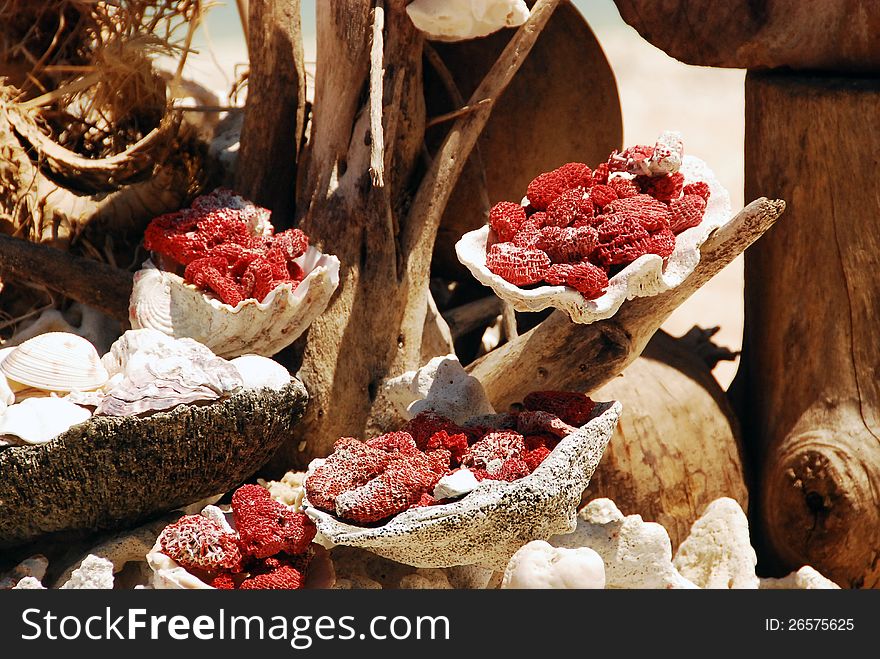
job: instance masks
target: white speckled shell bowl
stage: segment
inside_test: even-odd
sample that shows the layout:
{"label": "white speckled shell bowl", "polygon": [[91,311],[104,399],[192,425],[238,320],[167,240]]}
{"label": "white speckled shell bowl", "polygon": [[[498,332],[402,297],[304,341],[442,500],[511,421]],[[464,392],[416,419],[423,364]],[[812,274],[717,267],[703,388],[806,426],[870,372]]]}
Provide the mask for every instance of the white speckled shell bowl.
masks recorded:
{"label": "white speckled shell bowl", "polygon": [[363,527],[350,524],[312,506],[304,499],[303,506],[329,544],[356,546],[396,561],[418,567],[447,567],[459,565],[477,565],[492,569],[503,569],[512,555],[526,542],[573,531],[576,526],[578,504],[618,422],[622,407],[619,402],[597,403],[593,418],[575,432],[563,438],[554,450],[530,475],[512,482],[483,481],[478,488],[459,500],[448,504],[411,508],[397,515],[381,526]]}
{"label": "white speckled shell bowl", "polygon": [[307,275],[295,289],[291,283],[277,286],[261,303],[253,298],[244,300],[234,307],[186,282],[178,275],[158,269],[150,260],[136,273],[129,308],[130,321],[133,329],[152,328],[176,338],[189,337],[204,344],[219,356],[227,359],[247,354],[255,354],[270,357],[295,341],[326,308],[339,282],[339,261],[335,256],[323,254],[312,246],[296,261]]}
{"label": "white speckled shell bowl", "polygon": [[685,176],[685,184],[700,181],[706,181],[710,187],[710,195],[702,223],[677,235],[675,250],[665,264],[659,255],[642,255],[611,278],[606,292],[598,299],[588,300],[575,290],[567,286],[542,285],[529,289],[520,288],[488,270],[486,266],[486,244],[489,233],[489,225],[465,234],[456,245],[456,252],[459,259],[481,283],[491,288],[498,296],[512,304],[517,311],[532,312],[553,308],[566,311],[574,322],[587,324],[613,316],[625,300],[656,295],[678,286],[692,273],[700,259],[700,247],[714,231],[728,222],[733,216],[729,194],[703,160],[685,155],[680,171]]}

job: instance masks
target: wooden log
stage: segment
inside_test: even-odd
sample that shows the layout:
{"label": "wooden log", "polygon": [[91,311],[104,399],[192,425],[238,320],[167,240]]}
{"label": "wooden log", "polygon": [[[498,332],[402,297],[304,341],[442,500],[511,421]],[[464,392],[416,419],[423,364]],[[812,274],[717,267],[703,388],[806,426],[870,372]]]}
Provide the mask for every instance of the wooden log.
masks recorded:
{"label": "wooden log", "polygon": [[300,0],[249,0],[248,47],[250,59],[247,102],[245,110],[235,182],[237,191],[257,203],[273,211],[273,222],[278,229],[291,225],[294,213],[297,161],[303,134],[306,99],[306,80],[301,30]]}
{"label": "wooden log", "polygon": [[0,276],[40,285],[100,311],[124,322],[128,322],[128,305],[133,279],[131,273],[100,262],[80,257],[46,246],[0,234]]}
{"label": "wooden log", "polygon": [[681,303],[769,229],[784,210],[786,202],[761,198],[750,204],[711,236],[702,246],[700,262],[692,274],[679,286],[659,295],[627,301],[613,317],[587,325],[574,324],[563,311],[555,311],[537,327],[502,346],[468,367],[469,372],[480,380],[496,409],[504,409],[521,398],[525,392],[537,389],[550,389],[592,391],[622,372],[641,353],[648,341],[666,319]]}
{"label": "wooden log", "polygon": [[761,470],[761,516],[768,545],[788,567],[810,564],[841,585],[880,587],[880,395],[880,341],[877,337],[876,317],[880,304],[880,197],[877,193],[876,169],[880,140],[877,118],[880,105],[880,81],[875,77],[825,77],[787,73],[748,73],[746,84],[746,195],[761,189],[785,197],[792,217],[767,235],[745,258],[745,334],[741,369],[735,384],[747,439],[755,450]]}
{"label": "wooden log", "polygon": [[689,64],[750,69],[779,68],[866,71],[880,71],[880,51],[877,40],[880,33],[880,4],[874,0],[837,0],[833,2],[794,0],[667,0],[614,0],[622,17],[647,40],[673,57]]}
{"label": "wooden log", "polygon": [[622,374],[591,394],[597,400],[619,400],[623,405],[623,413],[614,435],[585,493],[585,501],[598,497],[610,497],[625,514],[640,514],[645,520],[659,522],[668,530],[674,549],[688,535],[691,526],[710,502],[719,497],[733,497],[747,511],[749,498],[744,473],[739,425],[725,394],[702,359],[680,341],[659,330],[649,342],[644,351]]}
{"label": "wooden log", "polygon": [[167,511],[231,489],[253,474],[289,435],[306,407],[307,396],[303,385],[296,380],[281,391],[249,390],[209,405],[180,405],[172,410],[143,417],[97,417],[76,426],[42,446],[11,447],[0,451],[0,549],[22,544],[51,533],[122,528]]}

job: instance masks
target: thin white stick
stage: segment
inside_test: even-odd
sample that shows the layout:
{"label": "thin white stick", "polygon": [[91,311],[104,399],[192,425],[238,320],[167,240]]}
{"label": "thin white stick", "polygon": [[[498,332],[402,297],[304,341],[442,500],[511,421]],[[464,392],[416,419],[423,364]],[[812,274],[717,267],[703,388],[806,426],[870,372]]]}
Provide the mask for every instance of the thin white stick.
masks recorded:
{"label": "thin white stick", "polygon": [[383,40],[384,18],[384,9],[382,0],[378,0],[374,12],[370,58],[370,128],[371,134],[370,173],[373,186],[379,188],[384,187],[384,149],[383,114],[383,79],[384,75],[383,60],[384,44]]}

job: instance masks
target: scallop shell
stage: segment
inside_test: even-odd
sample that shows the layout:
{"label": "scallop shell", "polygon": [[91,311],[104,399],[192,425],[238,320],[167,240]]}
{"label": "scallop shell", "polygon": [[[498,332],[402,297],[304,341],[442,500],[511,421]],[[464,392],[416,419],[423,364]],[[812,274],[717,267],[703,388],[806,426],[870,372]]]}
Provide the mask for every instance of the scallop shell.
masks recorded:
{"label": "scallop shell", "polygon": [[413,0],[406,8],[409,16],[416,28],[425,33],[429,39],[444,41],[459,41],[486,36],[506,27],[515,27],[523,24],[529,16],[529,9],[524,0]]}
{"label": "scallop shell", "polygon": [[418,567],[448,567],[458,565],[477,565],[492,569],[502,569],[518,548],[532,540],[545,540],[553,535],[573,532],[576,527],[578,505],[594,471],[617,425],[622,407],[619,402],[598,403],[593,418],[575,432],[563,438],[550,454],[530,475],[511,482],[485,480],[464,498],[448,504],[410,508],[378,527],[360,527],[343,522],[334,516],[310,506],[307,496],[303,502],[304,510],[315,522],[320,532],[329,543],[360,547],[392,560]]}
{"label": "scallop shell", "polygon": [[486,245],[489,234],[489,225],[465,234],[456,245],[456,253],[459,259],[481,283],[492,288],[497,295],[510,303],[516,311],[532,312],[550,308],[565,310],[574,322],[587,324],[613,316],[625,300],[656,295],[679,285],[692,273],[700,259],[700,247],[716,229],[724,225],[733,217],[729,195],[706,164],[695,156],[685,156],[680,171],[685,177],[685,183],[704,181],[709,184],[711,194],[701,224],[677,234],[675,250],[665,263],[660,256],[650,254],[639,257],[611,279],[605,293],[597,299],[588,300],[571,287],[544,285],[529,289],[518,288],[486,268]]}
{"label": "scallop shell", "polygon": [[243,355],[230,361],[236,368],[240,374],[245,388],[261,388],[280,389],[289,384],[291,377],[286,368],[272,359],[258,355]]}
{"label": "scallop shell", "polygon": [[261,303],[251,297],[233,307],[187,283],[177,274],[160,270],[150,261],[144,262],[144,268],[135,274],[129,312],[133,329],[152,328],[171,336],[192,338],[207,346],[219,356],[229,358],[251,353],[266,356],[272,356],[295,341],[326,307],[339,283],[339,261],[335,256],[323,254],[311,245],[306,253],[295,260],[307,275],[297,287],[292,283],[278,285]]}
{"label": "scallop shell", "polygon": [[[0,414],[9,405],[13,404],[15,400],[15,396],[4,374],[0,371]],[[15,350],[15,347],[0,349],[0,365],[5,358],[5,357]]]}
{"label": "scallop shell", "polygon": [[68,392],[76,390],[87,391],[100,387],[108,380],[108,375],[94,346],[87,340],[74,334],[62,332],[51,332],[34,337],[26,341],[13,350],[0,364],[0,370],[10,381],[46,391]]}
{"label": "scallop shell", "polygon": [[169,409],[181,404],[214,400],[234,393],[241,389],[243,384],[240,373],[231,363],[217,356],[205,346],[191,339],[175,339],[163,336],[153,329],[129,330],[112,347],[105,360],[115,372],[113,378],[121,374],[116,369],[122,368],[121,376],[108,391],[96,410],[97,414],[124,416]]}
{"label": "scallop shell", "polygon": [[47,443],[73,426],[89,419],[91,415],[89,411],[68,401],[53,397],[30,398],[7,408],[0,421],[0,434],[19,438],[24,443],[33,445]]}

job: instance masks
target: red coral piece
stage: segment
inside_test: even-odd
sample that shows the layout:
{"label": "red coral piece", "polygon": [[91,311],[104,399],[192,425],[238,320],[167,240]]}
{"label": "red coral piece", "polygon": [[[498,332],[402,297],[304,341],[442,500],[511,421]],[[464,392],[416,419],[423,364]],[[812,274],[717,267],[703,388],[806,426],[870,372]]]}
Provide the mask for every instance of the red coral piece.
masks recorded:
{"label": "red coral piece", "polygon": [[462,465],[472,470],[477,469],[500,468],[502,462],[510,458],[521,458],[525,450],[524,436],[517,432],[507,430],[491,432],[470,447],[462,458]]}
{"label": "red coral piece", "polygon": [[710,194],[710,187],[708,183],[703,181],[698,181],[693,183],[690,183],[684,186],[682,191],[683,195],[696,195],[701,197],[706,201],[708,201]]}
{"label": "red coral piece", "polygon": [[216,589],[223,590],[232,590],[236,589],[236,584],[231,574],[227,573],[221,573],[216,576],[210,581],[209,585]]}
{"label": "red coral piece", "polygon": [[649,232],[658,231],[668,227],[671,219],[669,208],[663,203],[646,194],[639,194],[632,197],[615,200],[606,207],[606,213],[610,213],[616,216],[625,216],[634,218]]}
{"label": "red coral piece", "polygon": [[590,192],[592,200],[595,206],[601,210],[619,197],[612,186],[603,184],[593,186]]}
{"label": "red coral piece", "polygon": [[186,569],[198,569],[210,571],[231,571],[236,572],[242,569],[242,555],[234,535],[226,531],[218,522],[200,515],[188,515],[165,527],[159,536],[158,541],[162,551]]}
{"label": "red coral piece", "polygon": [[244,580],[239,587],[240,590],[255,590],[259,589],[282,590],[294,590],[303,588],[304,578],[302,573],[291,565],[282,565],[282,566],[270,572],[253,576]]}
{"label": "red coral piece", "polygon": [[542,228],[536,248],[546,253],[554,263],[563,263],[579,261],[590,255],[596,247],[598,240],[598,233],[596,229],[590,226],[574,227],[554,227]]}
{"label": "red coral piece", "polygon": [[413,437],[410,433],[403,431],[397,431],[381,435],[367,441],[366,445],[372,448],[375,448],[391,454],[397,454],[410,455],[420,452]]}
{"label": "red coral piece", "polygon": [[524,458],[508,458],[489,469],[477,469],[473,470],[475,478],[480,481],[485,480],[495,480],[512,482],[530,474],[531,470]]}
{"label": "red coral piece", "polygon": [[590,419],[596,403],[584,394],[576,392],[552,391],[536,391],[527,394],[522,403],[526,409],[532,411],[544,411],[549,412],[557,416],[566,423],[575,426],[582,426]]}
{"label": "red coral piece", "polygon": [[425,448],[429,451],[441,448],[446,449],[451,453],[451,458],[454,462],[456,466],[460,463],[462,458],[468,447],[468,438],[466,434],[462,433],[451,434],[446,430],[441,430],[430,437]]}
{"label": "red coral piece", "polygon": [[428,444],[434,435],[441,432],[445,432],[449,435],[454,435],[465,431],[453,421],[432,411],[425,411],[420,413],[407,422],[403,429],[411,435],[419,449],[424,451],[428,448]]}
{"label": "red coral piece", "polygon": [[492,246],[487,254],[486,265],[489,270],[515,285],[522,286],[536,283],[542,280],[545,273],[550,266],[551,262],[547,254],[539,250],[522,248],[510,243],[499,243]]}
{"label": "red coral piece", "polygon": [[618,176],[609,180],[609,184],[616,194],[618,199],[623,199],[633,197],[640,194],[640,189],[633,180],[622,176]]}
{"label": "red coral piece", "polygon": [[629,263],[648,252],[650,245],[650,239],[649,232],[635,219],[627,215],[611,215],[598,227],[599,237],[599,244],[595,253],[596,259],[603,265],[608,266]]}
{"label": "red coral piece", "polygon": [[651,234],[649,253],[656,254],[665,259],[669,257],[674,252],[675,244],[675,235],[670,229],[664,229],[655,233]]}
{"label": "red coral piece", "polygon": [[244,297],[241,287],[227,273],[227,265],[225,259],[221,256],[200,258],[192,261],[186,266],[184,278],[200,288],[210,290],[223,302],[231,306],[237,305]]}
{"label": "red coral piece", "polygon": [[566,285],[571,287],[578,291],[587,299],[594,299],[601,296],[607,288],[609,282],[607,274],[603,269],[587,261],[584,261],[573,265],[572,269],[567,274],[565,280]]}
{"label": "red coral piece", "polygon": [[550,172],[542,173],[530,182],[527,189],[527,197],[531,206],[539,210],[546,210],[555,199],[568,190],[578,187],[590,187],[592,180],[592,170],[584,163],[568,163]]}
{"label": "red coral piece", "polygon": [[530,472],[534,471],[543,461],[546,457],[550,455],[551,450],[545,446],[539,446],[527,452],[524,457],[523,460],[527,466]]}
{"label": "red coral piece", "polygon": [[607,184],[609,179],[610,169],[608,163],[604,161],[604,163],[599,164],[593,172],[591,178],[591,182],[593,186]]}
{"label": "red coral piece", "polygon": [[513,238],[512,243],[517,246],[528,249],[535,249],[540,236],[540,232],[544,225],[543,221],[546,217],[546,213],[539,212],[530,217],[520,228]]}
{"label": "red coral piece", "polygon": [[553,263],[545,274],[544,280],[551,285],[565,285],[568,276],[574,268],[575,264],[567,263]]}
{"label": "red coral piece", "polygon": [[305,480],[305,491],[310,503],[320,509],[330,512],[335,511],[335,500],[341,493],[361,486],[382,472],[390,461],[390,456],[383,451],[370,447],[354,438],[342,438],[335,443],[333,453]]}
{"label": "red coral piece", "polygon": [[232,509],[241,548],[245,554],[259,558],[265,558],[283,551],[292,554],[299,554],[306,550],[316,534],[316,527],[306,514],[294,512],[286,506],[274,500],[267,490],[257,485],[243,485],[232,496]]}
{"label": "red coral piece", "polygon": [[341,518],[360,523],[371,523],[380,521],[403,511],[419,501],[424,493],[432,491],[441,475],[432,470],[433,465],[425,454],[420,454],[404,456],[390,462],[386,470],[363,486],[344,492],[336,497],[336,514]]}
{"label": "red coral piece", "polygon": [[309,239],[307,235],[299,229],[288,229],[272,236],[270,240],[270,250],[277,250],[282,253],[286,260],[293,260],[303,255],[309,247]]}
{"label": "red coral piece", "polygon": [[671,217],[669,229],[674,233],[677,234],[689,228],[699,225],[702,220],[706,207],[706,202],[702,197],[695,195],[686,195],[680,199],[674,200],[669,205]]}
{"label": "red coral piece", "polygon": [[422,507],[434,505],[438,503],[438,500],[430,494],[424,492],[419,499],[412,507]]}
{"label": "red coral piece", "polygon": [[678,198],[681,194],[684,183],[684,176],[679,172],[674,173],[661,176],[650,176],[640,175],[635,178],[635,182],[643,192],[648,194],[660,201],[668,201]]}
{"label": "red coral piece", "polygon": [[506,242],[511,241],[520,228],[527,219],[525,209],[519,204],[512,202],[503,201],[494,205],[489,212],[489,225],[501,242]]}
{"label": "red coral piece", "polygon": [[645,145],[638,145],[627,148],[622,152],[614,151],[609,158],[608,163],[610,171],[615,172],[638,171],[643,169],[641,164],[652,157],[654,153],[654,147]]}
{"label": "red coral piece", "polygon": [[575,432],[576,428],[565,422],[556,415],[550,412],[544,411],[532,411],[531,410],[521,412],[518,417],[518,421],[517,430],[524,435],[533,434],[541,434],[546,433],[561,438]]}
{"label": "red coral piece", "polygon": [[547,212],[546,226],[566,227],[576,222],[583,224],[588,224],[592,222],[595,212],[590,192],[585,187],[577,187],[563,193],[549,205]]}

